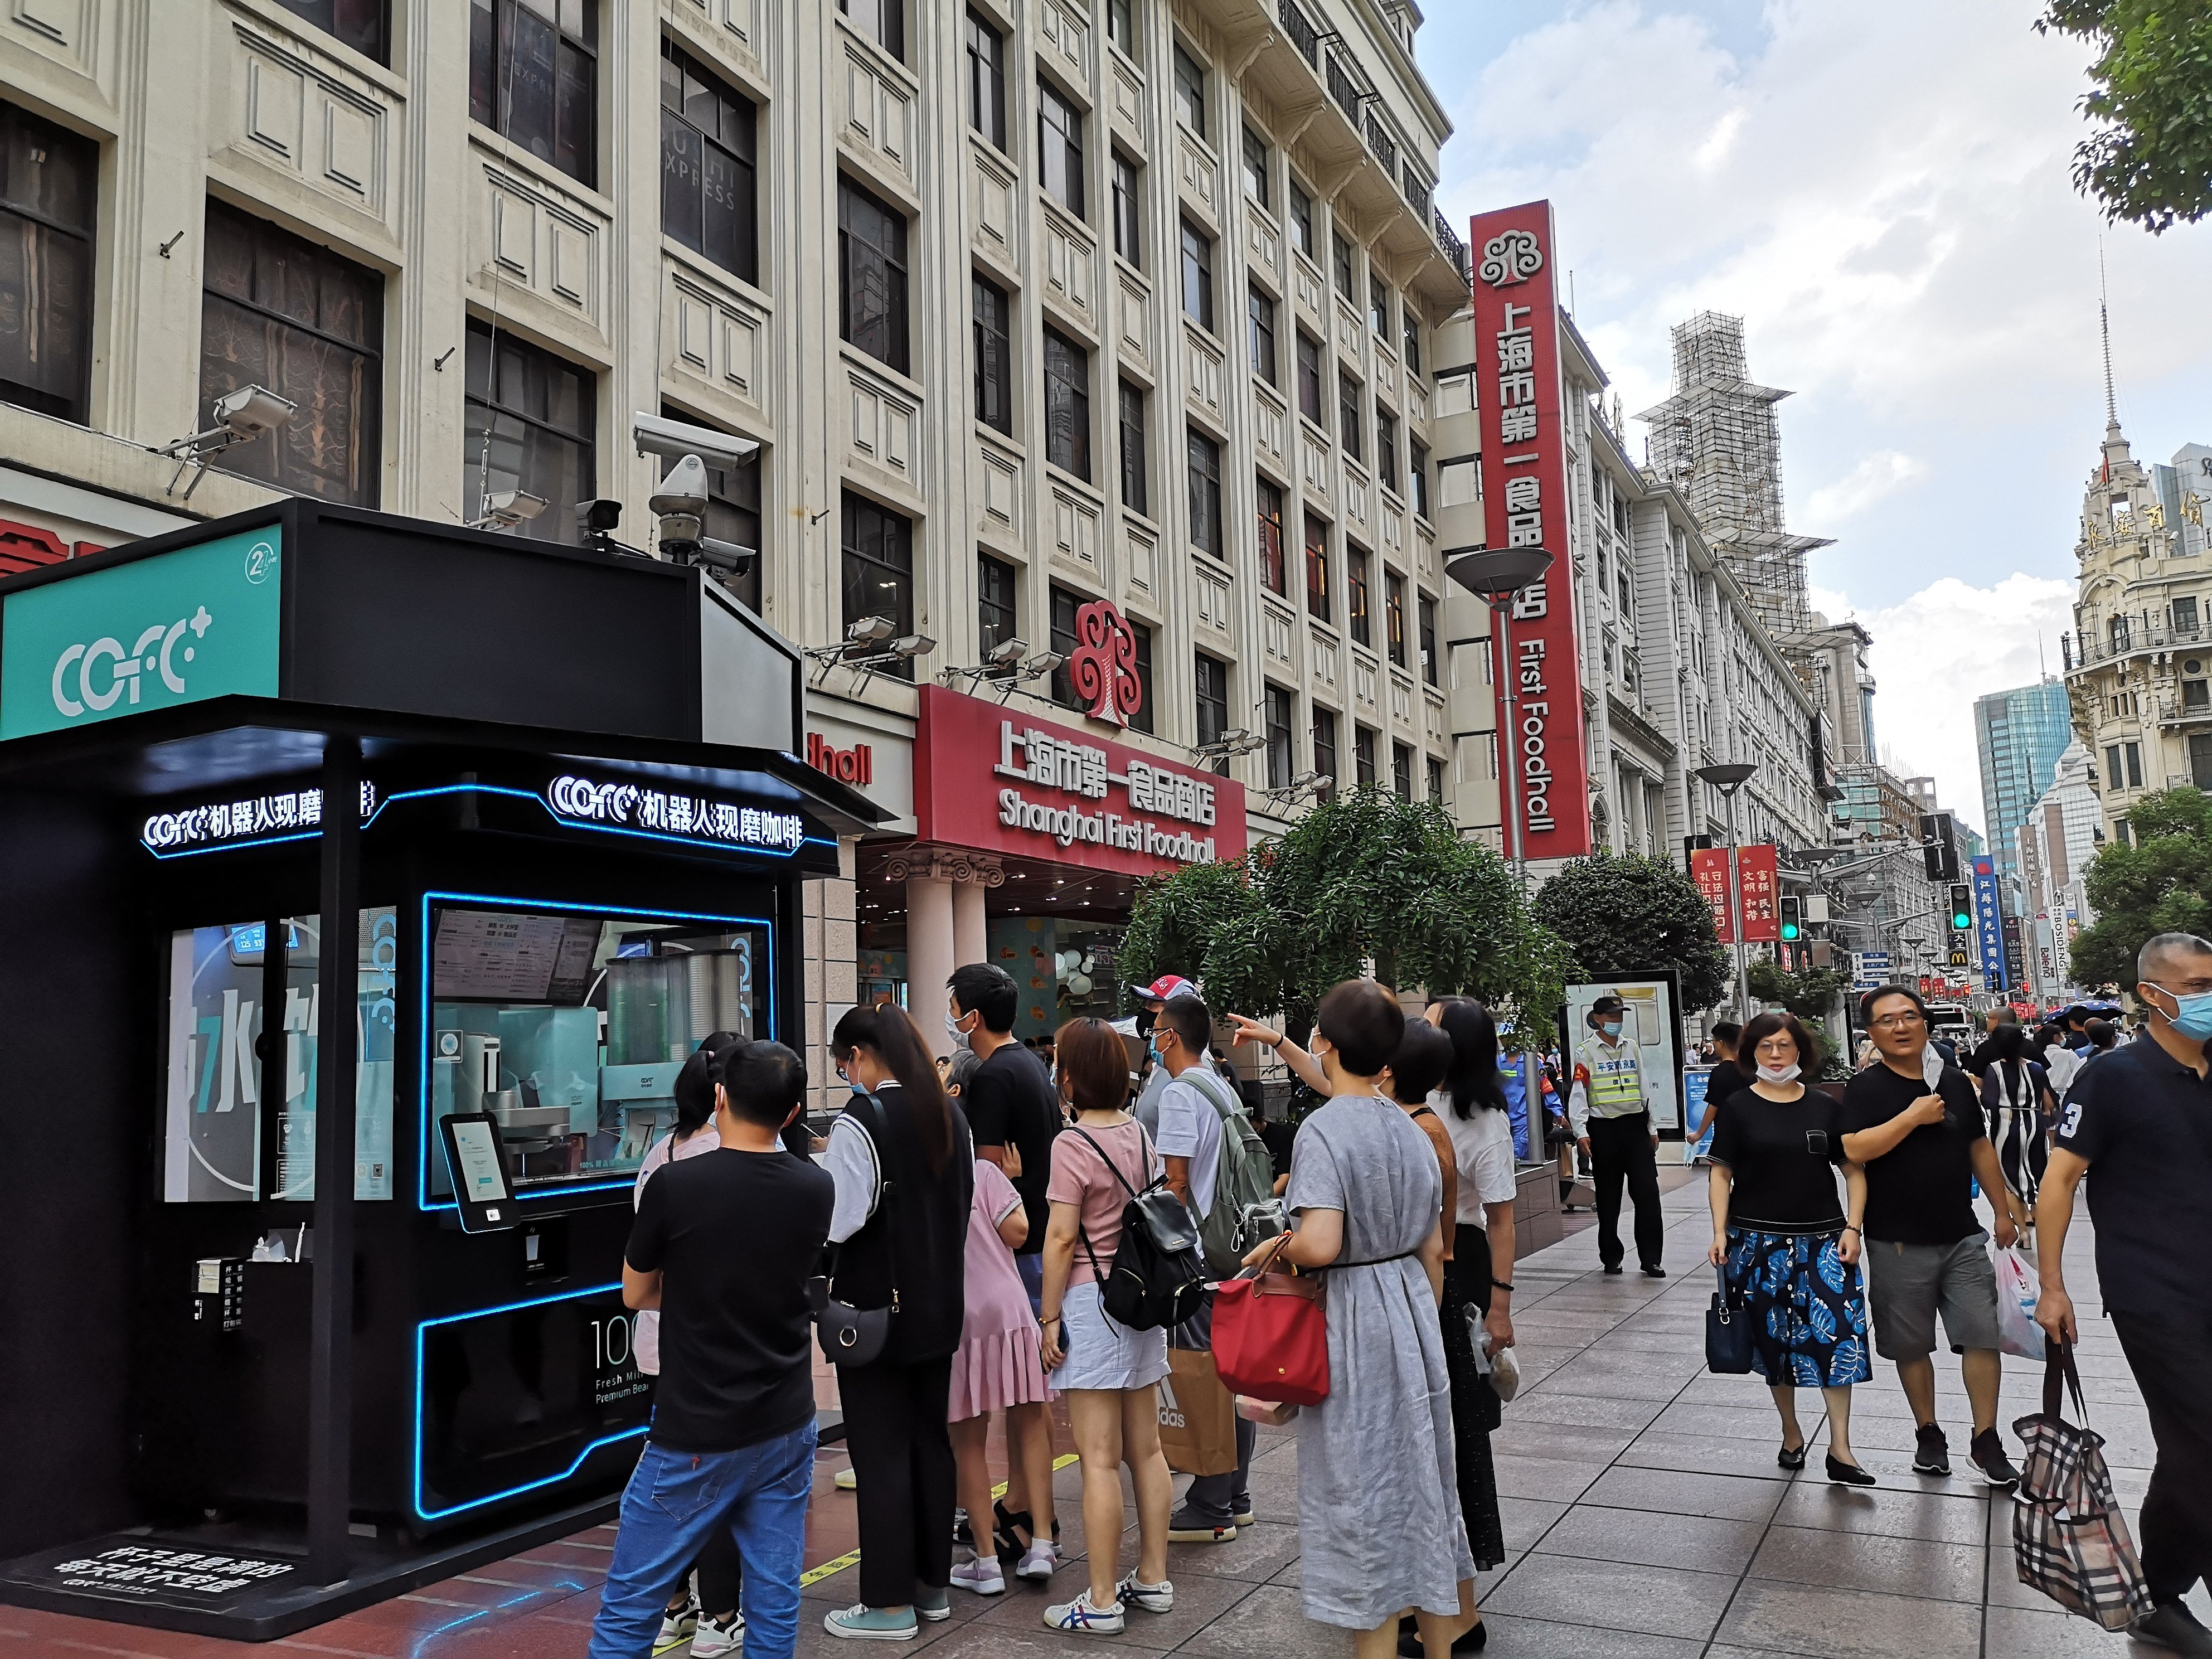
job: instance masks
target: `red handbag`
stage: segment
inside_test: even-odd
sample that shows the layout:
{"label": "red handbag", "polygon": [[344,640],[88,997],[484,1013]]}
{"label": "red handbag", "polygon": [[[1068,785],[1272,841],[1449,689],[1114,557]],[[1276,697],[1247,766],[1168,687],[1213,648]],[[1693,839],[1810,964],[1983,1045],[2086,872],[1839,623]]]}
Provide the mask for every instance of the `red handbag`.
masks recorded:
{"label": "red handbag", "polygon": [[1322,1279],[1271,1270],[1273,1254],[1256,1267],[1216,1287],[1211,1342],[1220,1381],[1235,1394],[1297,1406],[1315,1406],[1327,1398],[1330,1384]]}

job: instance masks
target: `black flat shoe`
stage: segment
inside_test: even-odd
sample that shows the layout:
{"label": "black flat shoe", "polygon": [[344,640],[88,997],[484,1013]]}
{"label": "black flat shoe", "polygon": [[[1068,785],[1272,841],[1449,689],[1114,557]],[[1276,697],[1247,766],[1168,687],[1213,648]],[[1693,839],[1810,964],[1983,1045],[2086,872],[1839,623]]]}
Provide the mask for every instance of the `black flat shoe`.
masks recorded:
{"label": "black flat shoe", "polygon": [[[1402,1659],[1427,1659],[1426,1650],[1419,1636],[1417,1624],[1411,1615],[1401,1616],[1397,1650]],[[1452,1642],[1450,1651],[1454,1654],[1467,1654],[1482,1650],[1486,1645],[1486,1628],[1479,1617],[1476,1623]]]}
{"label": "black flat shoe", "polygon": [[1832,1453],[1826,1456],[1826,1471],[1828,1480],[1834,1484],[1859,1486],[1877,1485],[1875,1477],[1858,1465],[1842,1462]]}
{"label": "black flat shoe", "polygon": [[1603,1273],[1607,1276],[1619,1276],[1622,1274],[1624,1270],[1621,1265],[1618,1263],[1603,1265]]}
{"label": "black flat shoe", "polygon": [[1778,1465],[1783,1468],[1794,1470],[1802,1469],[1806,1462],[1808,1448],[1806,1443],[1802,1443],[1794,1449],[1785,1445],[1779,1449],[1778,1455]]}
{"label": "black flat shoe", "polygon": [[1668,1276],[1667,1271],[1663,1267],[1653,1264],[1644,1264],[1640,1270],[1644,1276],[1656,1279],[1662,1279]]}

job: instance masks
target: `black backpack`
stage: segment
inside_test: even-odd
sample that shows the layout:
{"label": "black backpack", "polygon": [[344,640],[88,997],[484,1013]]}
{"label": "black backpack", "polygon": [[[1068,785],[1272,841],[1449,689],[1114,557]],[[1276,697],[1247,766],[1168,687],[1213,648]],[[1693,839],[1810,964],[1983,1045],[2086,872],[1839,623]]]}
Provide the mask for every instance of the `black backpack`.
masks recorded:
{"label": "black backpack", "polygon": [[[1103,1272],[1086,1234],[1079,1232],[1100,1285],[1102,1306],[1109,1318],[1129,1329],[1172,1328],[1198,1313],[1204,1292],[1205,1263],[1198,1229],[1181,1200],[1166,1187],[1164,1175],[1152,1179],[1141,1192],[1133,1188],[1105,1151],[1087,1132],[1079,1127],[1071,1130],[1088,1142],[1129,1196],[1122,1214],[1122,1237],[1110,1267]],[[1143,1139],[1149,1166],[1151,1145],[1148,1134]]]}

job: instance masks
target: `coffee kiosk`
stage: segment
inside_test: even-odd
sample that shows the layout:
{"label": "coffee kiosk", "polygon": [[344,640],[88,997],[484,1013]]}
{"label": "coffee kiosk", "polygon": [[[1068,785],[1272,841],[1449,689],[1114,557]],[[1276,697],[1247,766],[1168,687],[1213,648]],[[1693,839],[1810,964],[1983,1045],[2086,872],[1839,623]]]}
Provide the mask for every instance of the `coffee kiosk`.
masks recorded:
{"label": "coffee kiosk", "polygon": [[799,653],[696,568],[296,501],[12,579],[0,591],[0,1091],[9,1136],[0,1177],[9,1327],[24,1346],[0,1390],[0,1600],[215,1634],[270,1638],[607,1516],[636,1453],[650,1408],[618,1283],[638,1162],[672,1115],[674,1072],[702,1036],[720,1029],[801,1046],[800,881],[837,871],[837,842],[881,819],[864,797],[804,764]]}

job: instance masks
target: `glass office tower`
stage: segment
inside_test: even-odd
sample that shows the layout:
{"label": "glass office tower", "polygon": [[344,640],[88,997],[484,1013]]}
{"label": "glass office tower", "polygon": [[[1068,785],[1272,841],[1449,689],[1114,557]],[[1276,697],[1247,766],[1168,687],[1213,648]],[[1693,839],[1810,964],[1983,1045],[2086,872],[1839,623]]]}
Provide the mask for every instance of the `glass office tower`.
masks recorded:
{"label": "glass office tower", "polygon": [[1984,695],[1975,702],[1975,727],[1990,849],[1996,861],[2001,889],[2009,889],[2006,878],[2019,876],[2014,831],[2053,781],[2057,762],[2073,737],[2065,684],[2053,678],[2027,687]]}

